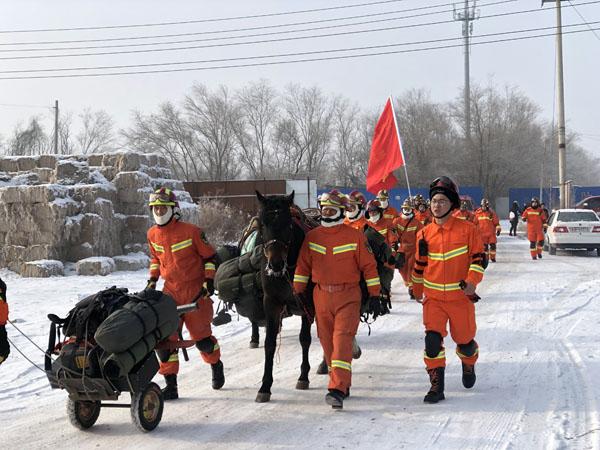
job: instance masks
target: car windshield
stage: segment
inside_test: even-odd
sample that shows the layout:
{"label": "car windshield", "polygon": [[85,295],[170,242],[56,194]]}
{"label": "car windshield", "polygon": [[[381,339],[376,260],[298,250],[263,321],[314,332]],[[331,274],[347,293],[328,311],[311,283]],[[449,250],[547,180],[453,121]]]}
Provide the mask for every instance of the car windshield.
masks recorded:
{"label": "car windshield", "polygon": [[584,221],[589,222],[595,222],[599,221],[599,220],[595,213],[591,211],[579,211],[575,212],[571,211],[559,211],[558,221],[563,222],[580,222]]}

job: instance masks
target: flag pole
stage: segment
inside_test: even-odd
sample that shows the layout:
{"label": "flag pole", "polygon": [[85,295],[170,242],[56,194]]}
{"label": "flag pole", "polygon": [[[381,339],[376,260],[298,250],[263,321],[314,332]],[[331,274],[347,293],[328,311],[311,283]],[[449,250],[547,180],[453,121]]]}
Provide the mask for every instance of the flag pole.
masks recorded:
{"label": "flag pole", "polygon": [[402,156],[405,175],[409,196],[412,199],[412,195],[408,176],[407,169],[406,159],[404,155],[400,134],[394,107],[394,103],[392,95],[389,96],[390,100],[394,122],[397,134],[400,150]]}

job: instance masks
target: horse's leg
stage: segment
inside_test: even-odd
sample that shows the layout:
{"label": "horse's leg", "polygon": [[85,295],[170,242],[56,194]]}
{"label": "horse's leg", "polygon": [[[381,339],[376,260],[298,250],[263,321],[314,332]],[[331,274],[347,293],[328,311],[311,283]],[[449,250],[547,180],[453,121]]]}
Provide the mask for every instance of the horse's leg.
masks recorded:
{"label": "horse's leg", "polygon": [[251,339],[249,345],[250,348],[258,348],[259,346],[259,327],[257,322],[255,322],[251,321],[252,331]]}
{"label": "horse's leg", "polygon": [[309,350],[311,343],[311,323],[303,314],[302,319],[302,323],[299,338],[302,348],[302,354],[301,373],[296,385],[296,389],[305,390],[309,388],[309,379],[308,377],[310,369],[309,358]]}
{"label": "horse's leg", "polygon": [[271,396],[271,389],[273,382],[273,363],[276,347],[277,336],[279,332],[281,317],[281,308],[272,308],[275,310],[266,312],[267,319],[266,322],[266,334],[264,346],[265,350],[265,356],[264,371],[262,380],[262,384],[257,394],[256,401],[260,403],[269,401]]}

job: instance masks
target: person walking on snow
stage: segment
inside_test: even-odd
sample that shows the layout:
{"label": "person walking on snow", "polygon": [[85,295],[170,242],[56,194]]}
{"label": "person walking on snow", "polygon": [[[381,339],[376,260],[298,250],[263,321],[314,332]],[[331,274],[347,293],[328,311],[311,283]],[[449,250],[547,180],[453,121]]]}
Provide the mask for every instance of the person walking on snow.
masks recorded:
{"label": "person walking on snow", "polygon": [[509,235],[512,236],[517,236],[517,229],[519,218],[521,214],[521,210],[519,208],[518,202],[514,200],[510,211],[509,212],[509,219],[511,226],[510,225]]}
{"label": "person walking on snow", "polygon": [[496,262],[497,238],[501,232],[501,227],[497,215],[489,206],[489,202],[485,197],[481,201],[481,207],[475,211],[475,223],[479,230],[484,246],[485,252],[491,262]]}
{"label": "person walking on snow", "polygon": [[383,211],[383,217],[388,220],[392,221],[400,215],[397,210],[389,204],[389,192],[385,189],[381,189],[378,193],[376,197],[380,204]]}
{"label": "person walking on snow", "polygon": [[547,219],[544,212],[541,208],[537,197],[533,197],[531,203],[531,205],[524,210],[521,217],[523,221],[527,223],[527,235],[530,242],[530,253],[532,260],[542,259],[544,240],[544,232],[547,227]]}
{"label": "person walking on snow", "polygon": [[347,199],[341,194],[333,191],[322,195],[319,203],[322,219],[322,225],[308,232],[301,248],[293,282],[295,294],[302,295],[306,289],[310,278],[315,283],[314,294],[315,313],[318,335],[327,363],[330,368],[328,390],[325,399],[328,404],[337,409],[343,408],[343,401],[349,394],[352,376],[352,352],[353,340],[360,320],[361,300],[362,295],[359,283],[363,275],[370,296],[367,301],[367,310],[376,318],[380,313],[380,282],[377,273],[376,263],[363,233],[343,224]]}
{"label": "person walking on snow", "polygon": [[475,367],[480,348],[475,340],[476,326],[474,301],[478,299],[475,293],[476,286],[481,282],[484,271],[484,261],[483,244],[474,224],[453,217],[451,212],[460,206],[458,188],[450,178],[443,176],[434,180],[430,186],[431,209],[434,221],[417,233],[417,250],[415,266],[413,272],[413,289],[416,300],[423,304],[423,322],[425,326],[425,351],[424,358],[431,386],[429,391],[424,398],[424,402],[435,403],[445,398],[444,389],[446,359],[443,339],[447,334],[447,326],[449,322],[452,339],[458,344],[456,352],[462,363],[462,383],[465,388],[472,388],[476,382]]}
{"label": "person walking on snow", "polygon": [[[220,389],[225,383],[223,364],[220,359],[220,348],[216,338],[212,335],[211,322],[213,315],[213,306],[210,297],[214,292],[215,250],[208,242],[204,233],[199,227],[179,220],[179,207],[175,194],[172,190],[163,187],[151,194],[149,203],[155,223],[148,231],[147,237],[151,255],[150,272],[147,288],[154,289],[160,276],[165,280],[163,292],[173,297],[178,306],[188,304],[197,299],[198,309],[183,315],[180,327],[185,324],[203,360],[212,365],[212,389]],[[157,350],[160,362],[159,373],[165,377],[166,383],[163,393],[165,400],[178,399],[177,376],[179,369],[178,350]],[[168,341],[175,341],[179,338],[176,332]]]}
{"label": "person walking on snow", "polygon": [[4,281],[0,277],[0,364],[2,364],[8,357],[10,353],[10,345],[9,345],[5,326],[8,320],[9,309],[6,298],[6,291],[7,287]]}
{"label": "person walking on snow", "polygon": [[398,236],[398,252],[396,256],[397,261],[402,262],[399,271],[408,290],[410,298],[414,298],[412,290],[412,282],[411,278],[415,260],[416,244],[416,235],[424,226],[415,218],[414,211],[408,198],[402,204],[401,214],[394,222]]}

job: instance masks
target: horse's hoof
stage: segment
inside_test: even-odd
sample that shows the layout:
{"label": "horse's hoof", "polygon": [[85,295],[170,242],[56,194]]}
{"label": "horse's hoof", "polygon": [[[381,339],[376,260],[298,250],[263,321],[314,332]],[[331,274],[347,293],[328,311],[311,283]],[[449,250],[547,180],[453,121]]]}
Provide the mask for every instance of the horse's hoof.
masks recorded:
{"label": "horse's hoof", "polygon": [[249,344],[249,348],[258,348],[259,346],[259,342],[255,341],[250,341]]}
{"label": "horse's hoof", "polygon": [[309,380],[298,380],[296,385],[296,389],[299,390],[308,390],[309,388]]}
{"label": "horse's hoof", "polygon": [[255,401],[258,403],[264,403],[269,402],[271,397],[271,393],[263,393],[259,392],[256,397]]}

